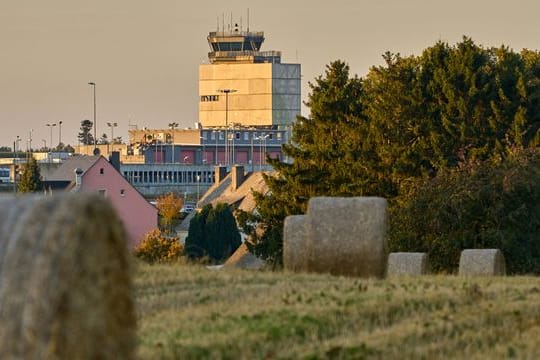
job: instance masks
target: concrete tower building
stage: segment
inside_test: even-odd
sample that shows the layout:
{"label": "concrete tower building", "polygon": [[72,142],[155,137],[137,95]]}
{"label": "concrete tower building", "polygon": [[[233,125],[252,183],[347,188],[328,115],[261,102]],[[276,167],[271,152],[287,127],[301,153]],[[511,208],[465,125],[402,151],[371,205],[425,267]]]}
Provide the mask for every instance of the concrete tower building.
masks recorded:
{"label": "concrete tower building", "polygon": [[203,128],[224,128],[233,126],[278,129],[284,129],[293,122],[300,113],[301,99],[301,87],[300,64],[281,64],[281,51],[261,51],[261,46],[264,41],[264,32],[243,31],[237,24],[231,24],[228,29],[209,33],[207,38],[211,51],[208,55],[209,64],[199,65],[199,121]]}

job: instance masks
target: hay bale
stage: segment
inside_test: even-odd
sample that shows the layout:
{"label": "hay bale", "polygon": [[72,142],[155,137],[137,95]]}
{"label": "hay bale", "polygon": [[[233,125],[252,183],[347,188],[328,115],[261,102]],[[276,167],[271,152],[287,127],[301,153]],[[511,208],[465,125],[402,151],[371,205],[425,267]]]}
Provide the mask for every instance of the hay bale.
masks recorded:
{"label": "hay bale", "polygon": [[399,252],[394,253],[390,253],[388,257],[387,276],[414,275],[423,275],[429,273],[429,265],[427,253]]}
{"label": "hay bale", "polygon": [[4,200],[1,205],[0,226],[0,358],[40,359],[45,358],[133,358],[135,346],[135,319],[128,265],[126,235],[120,221],[109,202],[97,195],[78,193],[47,198],[27,197],[17,200]]}
{"label": "hay bale", "polygon": [[505,260],[502,252],[498,249],[466,249],[461,252],[459,264],[459,275],[470,276],[504,276],[506,272]]}
{"label": "hay bale", "polygon": [[283,264],[285,270],[294,271],[307,271],[307,262],[308,252],[306,246],[306,215],[294,215],[285,217],[283,233]]}
{"label": "hay bale", "polygon": [[387,255],[386,250],[387,204],[386,199],[372,197],[334,198],[326,197],[311,198],[308,204],[306,227],[306,242],[309,253],[308,260],[308,271],[330,273],[330,274],[369,277],[383,277],[386,270]]}

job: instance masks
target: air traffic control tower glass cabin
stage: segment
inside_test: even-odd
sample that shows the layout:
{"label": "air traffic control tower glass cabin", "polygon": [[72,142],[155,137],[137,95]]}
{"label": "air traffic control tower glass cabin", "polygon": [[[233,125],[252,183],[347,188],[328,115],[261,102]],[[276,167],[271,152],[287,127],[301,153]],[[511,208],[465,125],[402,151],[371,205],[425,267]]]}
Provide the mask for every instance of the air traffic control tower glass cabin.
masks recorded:
{"label": "air traffic control tower glass cabin", "polygon": [[281,62],[281,51],[260,51],[265,38],[263,32],[244,31],[236,25],[230,24],[227,30],[210,32],[207,38],[211,50],[208,54],[209,64],[199,65],[199,121],[203,128],[223,128],[233,126],[284,129],[294,122],[300,113],[301,99],[301,87],[300,64],[285,64]]}

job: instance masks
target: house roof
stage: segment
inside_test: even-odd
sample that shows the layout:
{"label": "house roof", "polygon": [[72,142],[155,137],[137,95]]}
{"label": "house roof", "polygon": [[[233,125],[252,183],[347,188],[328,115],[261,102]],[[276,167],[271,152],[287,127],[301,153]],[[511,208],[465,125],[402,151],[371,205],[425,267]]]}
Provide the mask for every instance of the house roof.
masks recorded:
{"label": "house roof", "polygon": [[74,171],[77,167],[83,170],[83,174],[98,161],[101,156],[74,155],[63,163],[60,167],[49,176],[48,181],[66,181],[75,182],[75,175]]}
{"label": "house roof", "polygon": [[237,268],[253,270],[258,270],[263,269],[266,265],[265,261],[250,253],[246,243],[242,243],[238,248],[228,259],[224,264],[224,268]]}
{"label": "house roof", "polygon": [[215,205],[219,203],[226,203],[230,205],[237,205],[237,208],[250,213],[255,207],[255,202],[252,191],[263,193],[267,193],[268,189],[263,177],[263,173],[270,174],[267,172],[255,172],[253,173],[248,173],[240,186],[236,189],[232,189],[232,173],[228,174],[221,182],[212,186],[209,189],[198,202],[198,207],[203,207],[208,204]]}

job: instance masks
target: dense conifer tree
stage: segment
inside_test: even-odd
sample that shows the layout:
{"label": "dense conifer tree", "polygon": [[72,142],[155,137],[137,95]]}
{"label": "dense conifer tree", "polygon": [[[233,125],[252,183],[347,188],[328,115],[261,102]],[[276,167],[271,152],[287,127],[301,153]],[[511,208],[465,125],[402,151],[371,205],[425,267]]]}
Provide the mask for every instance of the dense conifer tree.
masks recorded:
{"label": "dense conifer tree", "polygon": [[241,244],[241,238],[233,215],[228,205],[222,203],[217,205],[214,209],[211,204],[206,205],[201,211],[194,216],[190,223],[188,234],[185,244],[185,251],[190,258],[196,259],[207,256],[213,261],[218,262],[222,262],[228,258]]}
{"label": "dense conifer tree", "polygon": [[18,192],[25,193],[35,192],[40,191],[42,187],[40,170],[36,160],[31,155],[27,162],[21,175],[20,181],[17,184]]}

